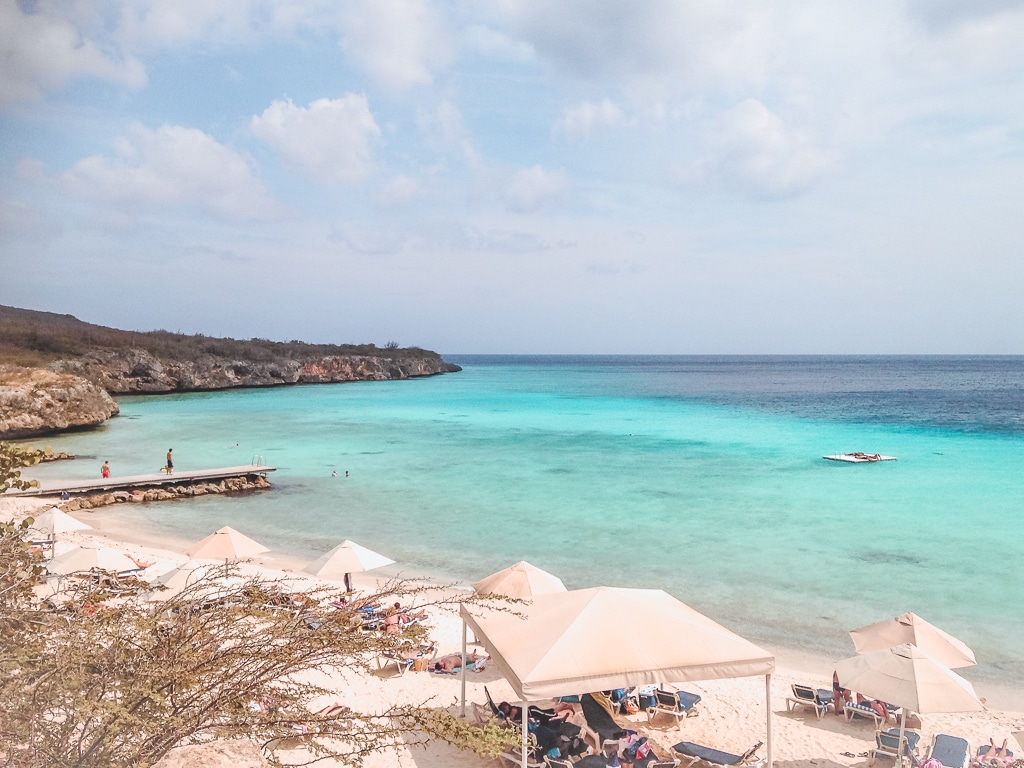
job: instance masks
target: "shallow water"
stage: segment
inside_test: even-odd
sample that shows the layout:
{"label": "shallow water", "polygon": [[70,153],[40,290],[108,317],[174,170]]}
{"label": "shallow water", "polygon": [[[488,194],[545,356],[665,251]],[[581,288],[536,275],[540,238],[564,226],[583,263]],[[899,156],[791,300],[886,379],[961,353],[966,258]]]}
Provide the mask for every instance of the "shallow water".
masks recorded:
{"label": "shallow water", "polygon": [[[156,471],[171,446],[178,470],[248,463],[254,456],[275,467],[273,492],[136,506],[131,513],[149,527],[194,540],[228,523],[279,551],[313,558],[346,537],[394,557],[409,572],[472,581],[523,558],[557,574],[572,588],[603,584],[663,588],[754,641],[843,658],[853,650],[845,631],[910,609],[967,641],[983,663],[967,677],[999,676],[1012,685],[1024,685],[1024,611],[1019,596],[1024,556],[1024,358],[462,357],[463,373],[420,380],[119,398],[122,415],[98,430],[54,438],[48,442],[81,458],[44,467],[38,475],[92,477],[108,459],[116,475]],[[853,466],[823,460],[821,455],[857,450],[897,456],[899,461]]]}

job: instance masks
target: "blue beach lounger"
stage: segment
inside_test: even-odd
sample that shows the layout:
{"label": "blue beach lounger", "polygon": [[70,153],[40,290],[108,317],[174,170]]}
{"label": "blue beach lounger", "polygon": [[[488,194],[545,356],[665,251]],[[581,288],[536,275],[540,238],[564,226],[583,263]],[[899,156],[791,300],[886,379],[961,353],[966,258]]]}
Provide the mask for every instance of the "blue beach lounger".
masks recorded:
{"label": "blue beach lounger", "polygon": [[928,757],[936,759],[946,768],[966,768],[969,761],[969,744],[966,739],[942,734],[936,734]]}
{"label": "blue beach lounger", "polygon": [[658,689],[654,692],[655,700],[654,706],[648,707],[646,711],[649,723],[660,713],[668,714],[679,720],[685,717],[700,714],[697,705],[702,699],[699,695],[681,690],[674,692]]}
{"label": "blue beach lounger", "polygon": [[832,690],[820,689],[793,683],[792,688],[792,696],[786,699],[789,712],[799,706],[813,709],[818,719],[822,717],[833,700],[834,696]]}
{"label": "blue beach lounger", "polygon": [[[872,751],[869,761],[869,765],[873,764],[877,758],[885,758],[894,759],[899,753],[897,742],[899,738],[899,728],[891,728],[886,731],[876,731],[876,748]],[[920,739],[920,734],[915,731],[904,731],[903,742],[903,756],[911,757],[913,762]]]}
{"label": "blue beach lounger", "polygon": [[762,765],[764,761],[756,756],[756,752],[764,743],[759,742],[745,752],[739,755],[729,753],[686,741],[673,745],[674,750],[680,754],[692,765],[699,761],[703,761],[714,766],[757,766]]}

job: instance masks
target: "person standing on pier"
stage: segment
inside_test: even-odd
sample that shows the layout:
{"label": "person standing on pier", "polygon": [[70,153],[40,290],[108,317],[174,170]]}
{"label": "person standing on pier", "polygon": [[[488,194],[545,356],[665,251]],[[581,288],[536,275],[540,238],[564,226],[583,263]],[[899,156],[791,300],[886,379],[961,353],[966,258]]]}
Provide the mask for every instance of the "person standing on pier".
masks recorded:
{"label": "person standing on pier", "polygon": [[105,479],[110,477],[110,471],[109,462],[105,461],[101,468],[101,476]]}
{"label": "person standing on pier", "polygon": [[171,474],[173,470],[173,459],[172,455],[173,449],[168,449],[166,456],[166,470],[167,474]]}

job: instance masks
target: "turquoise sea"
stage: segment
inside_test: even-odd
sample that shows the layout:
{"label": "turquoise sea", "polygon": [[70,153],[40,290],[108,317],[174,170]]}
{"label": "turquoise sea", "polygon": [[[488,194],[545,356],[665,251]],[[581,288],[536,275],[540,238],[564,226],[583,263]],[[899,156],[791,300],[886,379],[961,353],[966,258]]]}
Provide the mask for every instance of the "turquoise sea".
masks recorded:
{"label": "turquoise sea", "polygon": [[[97,430],[56,437],[47,443],[81,458],[46,467],[39,474],[98,476],[100,462],[109,459],[115,475],[156,471],[172,446],[178,470],[248,463],[254,456],[275,467],[272,492],[126,507],[123,512],[147,527],[193,540],[227,523],[281,552],[313,558],[347,537],[394,557],[406,573],[473,581],[523,558],[560,576],[571,589],[601,584],[662,588],[758,643],[841,658],[853,652],[846,630],[911,610],[970,643],[982,663],[966,675],[1024,685],[1024,357],[596,357],[450,356],[464,371],[428,379],[120,398],[121,415]],[[896,462],[853,465],[824,461],[821,455],[852,451],[895,455]],[[657,622],[657,616],[622,616],[623,621]]]}

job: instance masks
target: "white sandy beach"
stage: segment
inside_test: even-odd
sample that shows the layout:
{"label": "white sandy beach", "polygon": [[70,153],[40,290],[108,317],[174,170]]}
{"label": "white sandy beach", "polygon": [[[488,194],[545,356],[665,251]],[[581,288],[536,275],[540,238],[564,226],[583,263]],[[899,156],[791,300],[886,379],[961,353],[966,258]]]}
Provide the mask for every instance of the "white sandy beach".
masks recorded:
{"label": "white sandy beach", "polygon": [[[787,711],[786,699],[794,682],[830,689],[833,659],[810,657],[768,647],[777,657],[777,670],[772,679],[773,747],[775,764],[789,768],[868,765],[864,755],[874,744],[874,724],[859,718],[849,722],[828,712],[820,721],[811,710]],[[686,683],[683,687],[702,696],[701,715],[676,722],[665,715],[649,725],[645,713],[619,718],[624,727],[632,728],[649,737],[659,755],[673,755],[671,745],[683,739],[738,753],[765,739],[765,694],[763,677]],[[461,681],[458,675],[437,675],[426,672],[398,675],[393,666],[381,673],[342,680],[323,680],[335,693],[333,698],[366,713],[381,710],[391,703],[429,703],[440,708],[457,705]],[[1014,731],[1024,730],[1024,692],[1015,689],[976,685],[977,693],[987,701],[987,712],[923,716],[922,721],[922,745],[929,745],[935,732],[968,738],[973,749],[993,738],[1000,742]],[[182,550],[189,542],[172,542],[123,525],[102,509],[74,514],[95,530],[61,535],[62,545],[99,540],[137,558],[156,561],[141,577],[152,578],[187,560]],[[423,768],[470,768],[499,762],[438,743],[369,757],[365,764],[370,768],[399,765]],[[468,673],[468,702],[484,702],[484,684],[496,701],[514,699],[514,693],[493,665],[479,673]],[[433,611],[429,623],[441,654],[461,649],[462,625],[454,611]],[[246,566],[259,569],[269,577],[293,576],[304,564],[268,553]],[[6,520],[50,507],[52,502],[36,499],[0,499],[0,517]],[[357,588],[372,588],[377,579],[372,574],[353,574]],[[389,570],[399,572],[401,563]],[[211,523],[211,531],[221,525]]]}

